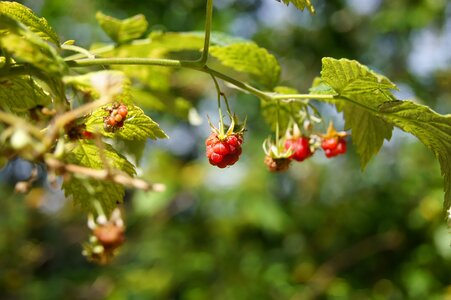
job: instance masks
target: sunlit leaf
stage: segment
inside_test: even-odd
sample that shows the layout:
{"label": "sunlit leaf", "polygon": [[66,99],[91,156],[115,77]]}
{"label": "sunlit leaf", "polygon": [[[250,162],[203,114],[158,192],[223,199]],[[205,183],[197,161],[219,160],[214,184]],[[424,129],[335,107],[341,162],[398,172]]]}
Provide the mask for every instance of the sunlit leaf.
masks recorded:
{"label": "sunlit leaf", "polygon": [[1,1],[0,4],[0,13],[8,16],[22,23],[26,26],[32,31],[44,39],[48,39],[58,45],[60,44],[59,39],[57,35],[49,25],[45,18],[40,18],[35,15],[32,10],[17,2]]}
{"label": "sunlit leaf", "polygon": [[[63,188],[67,197],[71,197],[76,204],[89,211],[94,211],[94,201],[98,201],[108,214],[115,208],[117,203],[122,203],[124,194],[124,187],[119,184],[107,181],[102,181],[91,179],[81,174],[74,174],[70,177],[66,177],[63,183]],[[134,176],[136,173],[135,168],[125,157],[120,154],[109,144],[103,143],[100,149],[94,142],[82,140],[69,144],[67,154],[64,159],[66,163],[77,165],[98,170],[108,168],[122,171],[130,176]],[[102,161],[101,154],[107,162],[109,166],[105,166]]]}
{"label": "sunlit leaf", "polygon": [[100,12],[97,12],[96,17],[99,24],[108,36],[114,41],[119,44],[126,43],[132,40],[140,38],[144,34],[148,27],[148,23],[144,15],[140,14],[123,20],[120,20],[110,16],[108,16]]}
{"label": "sunlit leaf", "polygon": [[5,78],[0,81],[0,108],[4,110],[10,110],[16,113],[23,113],[28,111],[28,110],[37,106],[45,106],[51,103],[51,98],[30,76],[18,76],[16,77]]}
{"label": "sunlit leaf", "polygon": [[210,54],[221,62],[224,66],[229,67],[237,71],[249,74],[259,83],[268,88],[272,88],[279,82],[280,74],[280,66],[276,58],[265,49],[260,47],[253,43],[240,43],[223,47],[217,46],[210,47]]}

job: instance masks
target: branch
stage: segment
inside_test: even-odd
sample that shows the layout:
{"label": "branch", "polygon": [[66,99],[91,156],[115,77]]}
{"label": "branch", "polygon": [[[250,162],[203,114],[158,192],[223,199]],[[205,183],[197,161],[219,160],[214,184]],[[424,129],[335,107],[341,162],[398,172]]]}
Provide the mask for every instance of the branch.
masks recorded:
{"label": "branch", "polygon": [[62,175],[71,174],[75,174],[87,177],[98,180],[108,180],[122,185],[127,186],[146,191],[150,191],[161,192],[165,190],[165,186],[163,184],[155,183],[149,183],[141,179],[131,177],[124,173],[117,170],[110,170],[112,171],[98,169],[94,169],[72,164],[66,164],[56,159],[51,157],[45,158],[45,162],[50,169],[58,171],[58,173]]}

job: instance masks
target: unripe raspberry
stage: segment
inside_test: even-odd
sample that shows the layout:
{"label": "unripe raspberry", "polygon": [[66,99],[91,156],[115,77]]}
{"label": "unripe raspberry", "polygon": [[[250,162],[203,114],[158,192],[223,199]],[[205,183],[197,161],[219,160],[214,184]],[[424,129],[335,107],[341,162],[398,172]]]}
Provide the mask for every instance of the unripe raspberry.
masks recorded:
{"label": "unripe raspberry", "polygon": [[109,223],[108,224],[102,225],[94,229],[93,233],[97,238],[102,245],[106,248],[110,248],[114,249],[123,244],[124,240],[125,240],[123,227],[119,227]]}
{"label": "unripe raspberry", "polygon": [[122,116],[122,118],[126,118],[127,114],[128,114],[128,110],[126,106],[122,104],[118,107],[117,112],[118,114]]}
{"label": "unripe raspberry", "polygon": [[289,167],[291,160],[288,158],[274,158],[270,156],[266,156],[264,160],[264,162],[270,172],[281,172],[286,171]]}
{"label": "unripe raspberry", "polygon": [[120,122],[122,121],[123,117],[120,115],[118,114],[114,116],[115,121],[119,123]]}

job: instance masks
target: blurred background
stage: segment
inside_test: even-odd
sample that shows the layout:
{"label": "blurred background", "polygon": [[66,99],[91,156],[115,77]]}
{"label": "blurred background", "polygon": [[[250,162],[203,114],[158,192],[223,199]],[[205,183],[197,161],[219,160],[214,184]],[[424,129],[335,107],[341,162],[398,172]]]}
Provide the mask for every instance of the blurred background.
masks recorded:
{"label": "blurred background", "polygon": [[[19,196],[12,193],[15,182],[27,178],[32,166],[25,161],[13,161],[0,172],[0,299],[451,299],[451,259],[450,236],[442,212],[443,184],[438,164],[431,153],[412,136],[398,131],[362,173],[354,150],[351,145],[347,154],[328,160],[321,152],[301,164],[294,164],[286,174],[271,174],[266,171],[261,144],[270,132],[259,114],[259,101],[255,97],[227,90],[233,109],[241,117],[248,116],[248,127],[240,161],[232,167],[222,170],[209,165],[205,156],[204,141],[210,131],[205,116],[216,116],[215,88],[207,76],[191,72],[178,72],[171,82],[179,96],[196,105],[203,123],[198,126],[145,106],[147,113],[158,122],[171,139],[148,142],[139,164],[141,177],[167,185],[164,193],[127,192],[124,208],[127,227],[127,240],[120,254],[111,265],[99,266],[88,263],[81,254],[81,245],[88,237],[86,214],[66,200],[60,190],[48,187],[42,177],[28,196]],[[444,0],[313,0],[317,13],[313,16],[271,0],[216,0],[213,25],[214,30],[253,40],[276,56],[283,66],[282,83],[306,92],[315,76],[319,74],[323,56],[355,59],[387,76],[399,86],[398,99],[410,99],[428,105],[443,114],[451,112],[451,2]],[[107,0],[26,0],[21,2],[46,18],[64,40],[73,39],[83,46],[108,39],[96,24],[95,12],[100,10],[119,19],[142,13],[147,17],[152,31],[203,31],[205,1],[199,0]],[[340,130],[344,124],[331,106],[319,105],[324,117],[335,121]]]}

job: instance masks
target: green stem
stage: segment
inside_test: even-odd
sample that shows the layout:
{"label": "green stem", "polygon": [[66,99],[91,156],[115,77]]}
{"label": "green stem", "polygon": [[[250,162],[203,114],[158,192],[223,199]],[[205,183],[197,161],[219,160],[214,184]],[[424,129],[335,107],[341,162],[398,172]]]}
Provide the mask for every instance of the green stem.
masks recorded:
{"label": "green stem", "polygon": [[85,58],[86,57],[91,58],[95,58],[95,56],[87,50],[81,47],[73,45],[64,44],[60,47],[64,50],[72,51],[74,52],[78,52],[79,54],[83,54]]}
{"label": "green stem", "polygon": [[326,99],[333,99],[334,97],[334,95],[326,94],[275,94],[271,96],[272,99],[279,100],[301,99],[319,99],[317,100]]}
{"label": "green stem", "polygon": [[200,66],[205,66],[208,59],[209,48],[212,23],[213,9],[213,0],[207,0],[206,13],[205,30],[204,45],[201,57],[198,62]]}
{"label": "green stem", "polygon": [[182,67],[183,63],[178,60],[165,59],[145,58],[94,58],[90,59],[83,59],[72,61],[67,62],[69,67],[84,67],[104,65],[151,65],[173,67]]}
{"label": "green stem", "polygon": [[[114,50],[115,45],[109,45],[102,47],[91,50],[85,50],[89,53],[94,56],[100,54],[110,51]],[[64,59],[66,62],[84,58],[89,57],[86,53],[79,53],[69,56],[65,57]]]}
{"label": "green stem", "polygon": [[224,128],[222,112],[221,105],[221,95],[222,93],[220,89],[219,85],[214,75],[212,74],[210,74],[214,82],[216,90],[217,90],[217,102],[219,114],[220,133],[220,139],[224,137]]}
{"label": "green stem", "polygon": [[276,144],[277,149],[279,150],[279,140],[280,142],[279,135],[279,122],[280,116],[279,112],[280,106],[280,100],[275,100],[277,101],[276,112]]}
{"label": "green stem", "polygon": [[226,106],[227,111],[230,119],[232,122],[233,117],[228,101],[228,100],[225,94],[223,93],[221,93],[221,94],[224,99]]}

